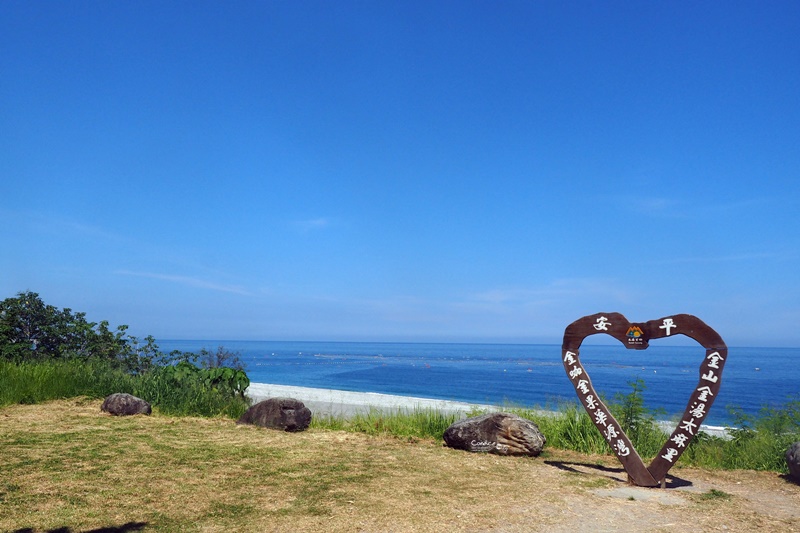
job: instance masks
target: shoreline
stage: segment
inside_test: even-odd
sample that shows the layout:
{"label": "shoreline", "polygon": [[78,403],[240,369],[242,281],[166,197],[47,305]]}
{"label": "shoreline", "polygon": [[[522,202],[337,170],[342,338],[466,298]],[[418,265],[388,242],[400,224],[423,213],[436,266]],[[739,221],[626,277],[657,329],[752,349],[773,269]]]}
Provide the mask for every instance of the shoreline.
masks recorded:
{"label": "shoreline", "polygon": [[[454,414],[461,418],[466,418],[470,412],[481,411],[504,411],[503,406],[408,396],[404,396],[370,392],[359,392],[251,382],[245,393],[254,403],[276,397],[288,397],[302,401],[312,412],[313,416],[350,417],[376,410],[386,413],[431,409],[447,414]],[[724,438],[729,436],[728,428],[721,426],[710,426],[703,424],[700,429],[710,435]],[[676,424],[670,421],[657,421],[666,433],[671,433]],[[556,415],[557,411],[533,410],[542,415]]]}
{"label": "shoreline", "polygon": [[250,383],[244,394],[255,402],[275,397],[291,397],[301,401],[317,416],[350,417],[359,414],[365,414],[375,409],[386,412],[408,411],[418,409],[432,409],[448,414],[456,414],[465,418],[468,412],[476,410],[497,409],[496,406],[455,401],[367,392],[361,392],[259,383]]}

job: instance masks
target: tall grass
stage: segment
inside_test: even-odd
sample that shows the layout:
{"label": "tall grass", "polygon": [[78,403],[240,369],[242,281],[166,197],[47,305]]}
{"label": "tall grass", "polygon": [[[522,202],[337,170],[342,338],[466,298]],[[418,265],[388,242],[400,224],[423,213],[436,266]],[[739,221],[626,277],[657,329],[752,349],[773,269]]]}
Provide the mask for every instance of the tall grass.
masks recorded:
{"label": "tall grass", "polygon": [[131,377],[121,371],[113,369],[107,362],[99,360],[53,360],[45,362],[27,362],[15,363],[0,361],[0,405],[19,403],[28,404],[38,403],[49,400],[81,396],[100,398],[112,392],[128,392],[131,387]]}
{"label": "tall grass", "polygon": [[181,383],[179,387],[158,368],[140,375],[132,375],[115,368],[107,360],[73,359],[71,360],[15,363],[0,361],[0,406],[18,403],[38,403],[50,400],[81,396],[101,398],[117,392],[129,393],[148,401],[159,411],[169,415],[224,416],[238,419],[248,407],[246,400],[193,382]]}
{"label": "tall grass", "polygon": [[554,448],[571,450],[588,454],[604,454],[610,451],[604,437],[596,428],[584,409],[576,404],[563,404],[557,412],[544,414],[540,411],[534,411],[522,409],[512,409],[511,411],[520,416],[535,422],[547,439],[546,445]]}
{"label": "tall grass", "polygon": [[701,434],[691,444],[681,459],[688,463],[711,468],[764,470],[782,472],[788,471],[784,455],[789,446],[794,442],[800,441],[800,400],[790,400],[781,407],[764,407],[758,416],[748,416],[737,410],[732,411],[735,419],[730,439],[723,439]]}
{"label": "tall grass", "polygon": [[312,427],[323,429],[340,430],[364,433],[372,435],[389,435],[407,439],[428,439],[441,440],[446,429],[460,418],[454,414],[447,414],[434,409],[423,409],[401,410],[389,413],[374,408],[364,413],[358,413],[349,417],[313,417],[312,422]]}

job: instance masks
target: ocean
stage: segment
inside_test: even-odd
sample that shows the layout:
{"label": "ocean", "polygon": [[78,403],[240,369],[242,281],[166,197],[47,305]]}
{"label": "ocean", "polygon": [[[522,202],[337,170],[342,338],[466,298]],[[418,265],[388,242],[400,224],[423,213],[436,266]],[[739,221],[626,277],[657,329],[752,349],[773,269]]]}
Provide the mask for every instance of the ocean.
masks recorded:
{"label": "ocean", "polygon": [[[162,340],[158,342],[162,351],[198,351],[203,348],[215,351],[218,345],[238,354],[252,382],[422,397],[476,403],[534,408],[555,409],[566,402],[577,402],[576,395],[562,366],[560,345],[423,343],[230,341]],[[669,420],[682,415],[690,394],[697,386],[700,364],[706,352],[701,346],[652,345],[646,350],[628,350],[620,345],[583,344],[580,357],[595,387],[608,400],[631,391],[630,382],[642,378],[646,387],[643,394],[646,407],[663,410],[658,418]],[[800,371],[795,363],[800,355],[799,348],[762,348],[730,347],[723,373],[721,391],[704,423],[711,425],[725,425],[734,423],[733,408],[750,415],[758,415],[763,406],[779,407],[792,400],[800,400]]]}

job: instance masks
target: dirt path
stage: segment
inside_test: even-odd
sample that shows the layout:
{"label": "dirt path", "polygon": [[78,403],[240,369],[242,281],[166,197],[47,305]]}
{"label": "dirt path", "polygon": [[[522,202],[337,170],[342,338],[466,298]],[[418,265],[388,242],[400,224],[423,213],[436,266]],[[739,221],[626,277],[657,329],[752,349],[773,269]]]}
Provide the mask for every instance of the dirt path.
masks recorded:
{"label": "dirt path", "polygon": [[677,531],[681,530],[702,531],[800,531],[800,487],[785,476],[770,473],[746,471],[727,472],[677,468],[666,489],[643,488],[627,485],[623,469],[576,463],[548,463],[598,483],[604,479],[610,482],[609,487],[574,491],[570,504],[562,515],[563,520],[550,531],[566,532],[583,531],[589,526],[592,531]]}

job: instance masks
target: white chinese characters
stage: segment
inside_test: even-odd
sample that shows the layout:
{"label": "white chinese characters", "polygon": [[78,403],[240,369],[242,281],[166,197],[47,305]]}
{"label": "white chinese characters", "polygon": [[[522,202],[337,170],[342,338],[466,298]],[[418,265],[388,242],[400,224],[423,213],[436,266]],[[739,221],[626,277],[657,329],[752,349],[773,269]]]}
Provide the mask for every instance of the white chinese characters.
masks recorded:
{"label": "white chinese characters", "polygon": [[674,459],[678,454],[679,453],[677,449],[673,448],[668,448],[665,455],[660,456],[671,463],[672,463]]}
{"label": "white chinese characters", "polygon": [[719,369],[719,361],[724,360],[718,352],[714,352],[710,354],[705,358],[709,360],[708,364],[709,368]]}
{"label": "white chinese characters", "polygon": [[608,326],[612,325],[605,316],[600,316],[596,321],[596,323],[592,326],[598,331],[608,331]]}
{"label": "white chinese characters", "polygon": [[674,322],[674,319],[670,318],[664,318],[661,326],[658,327],[661,329],[665,329],[665,332],[667,336],[671,336],[671,329],[673,328],[677,328],[677,326]]}

